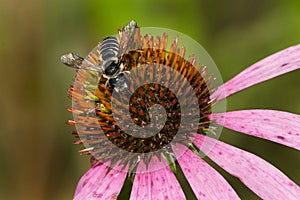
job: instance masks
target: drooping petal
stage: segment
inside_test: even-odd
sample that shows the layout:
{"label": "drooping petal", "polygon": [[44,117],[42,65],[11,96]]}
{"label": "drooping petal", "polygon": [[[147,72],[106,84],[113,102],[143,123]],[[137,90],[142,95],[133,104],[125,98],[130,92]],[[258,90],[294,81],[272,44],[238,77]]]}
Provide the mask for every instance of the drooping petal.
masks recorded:
{"label": "drooping petal", "polygon": [[[175,176],[169,167],[164,164],[165,167],[153,171],[137,173],[135,176],[130,199],[133,200],[139,199],[146,200],[159,200],[163,199],[176,200],[184,200],[185,196]],[[140,169],[145,167],[143,163],[140,163],[137,171],[145,171]],[[162,158],[161,162],[164,162]],[[156,159],[155,157],[151,160]]]}
{"label": "drooping petal", "polygon": [[99,199],[103,200],[107,200],[116,199],[122,187],[127,174],[126,172],[113,169],[107,174],[106,174],[108,167],[103,164],[99,164],[92,167],[81,179],[78,184],[74,197],[75,200],[99,200]]}
{"label": "drooping petal", "polygon": [[256,84],[275,77],[294,70],[300,68],[300,45],[296,45],[276,53],[256,63],[249,67],[233,78],[218,88],[210,97],[215,98],[219,101],[229,96],[246,88]]}
{"label": "drooping petal", "polygon": [[[106,172],[107,168],[106,166],[100,163],[99,163],[93,167],[86,172],[81,178],[78,183],[75,192],[74,197],[83,190],[87,188],[90,188],[95,184],[96,180],[96,176],[104,176],[105,172]],[[93,169],[96,168],[97,168],[97,170]]]}
{"label": "drooping petal", "polygon": [[[184,173],[194,192],[198,199],[218,199],[229,200],[240,199],[233,189],[225,179],[219,173],[203,160],[198,156],[190,150],[187,150],[183,155],[178,158],[178,161]],[[181,145],[177,145],[180,153],[182,148]],[[176,155],[176,149],[175,152]]]}
{"label": "drooping petal", "polygon": [[216,119],[216,123],[221,122],[220,124],[225,127],[233,130],[251,135],[276,142],[296,149],[300,150],[300,115],[280,111],[270,110],[242,110],[240,111],[235,111],[224,113],[216,113],[211,115],[212,119]]}
{"label": "drooping petal", "polygon": [[276,199],[280,200],[285,199],[299,199],[300,195],[300,187],[297,185],[278,169],[272,165],[261,158],[253,154],[216,140],[199,134],[194,142],[197,147],[201,149],[202,141],[216,143],[213,149],[209,152],[205,152],[205,149],[203,149],[204,153],[211,159],[221,167],[229,173],[237,177],[249,188],[259,196],[263,199],[270,199],[274,200]]}

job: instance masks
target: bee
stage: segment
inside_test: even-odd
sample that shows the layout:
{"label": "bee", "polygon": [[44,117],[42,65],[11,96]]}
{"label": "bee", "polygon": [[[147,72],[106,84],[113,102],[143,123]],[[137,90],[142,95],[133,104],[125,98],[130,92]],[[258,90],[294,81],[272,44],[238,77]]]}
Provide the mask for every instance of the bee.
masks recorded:
{"label": "bee", "polygon": [[61,57],[61,62],[67,66],[72,68],[88,70],[92,71],[96,71],[102,74],[107,80],[106,85],[113,88],[117,86],[120,87],[126,87],[125,81],[124,66],[122,62],[122,58],[125,53],[130,47],[132,44],[137,27],[137,23],[133,20],[121,29],[120,28],[117,36],[109,36],[104,38],[98,47],[99,51],[98,50],[99,61],[96,65],[83,58],[78,55],[71,53],[66,54]]}

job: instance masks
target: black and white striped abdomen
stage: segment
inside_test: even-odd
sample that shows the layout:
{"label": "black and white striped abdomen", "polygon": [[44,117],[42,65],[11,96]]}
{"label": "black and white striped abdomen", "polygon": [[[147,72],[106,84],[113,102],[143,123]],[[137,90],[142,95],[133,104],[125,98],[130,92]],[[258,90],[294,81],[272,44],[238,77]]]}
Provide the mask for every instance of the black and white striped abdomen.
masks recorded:
{"label": "black and white striped abdomen", "polygon": [[111,37],[111,36],[103,39],[102,44],[101,42],[100,55],[101,57],[105,64],[108,61],[117,60],[117,58],[119,51],[119,43],[116,37]]}

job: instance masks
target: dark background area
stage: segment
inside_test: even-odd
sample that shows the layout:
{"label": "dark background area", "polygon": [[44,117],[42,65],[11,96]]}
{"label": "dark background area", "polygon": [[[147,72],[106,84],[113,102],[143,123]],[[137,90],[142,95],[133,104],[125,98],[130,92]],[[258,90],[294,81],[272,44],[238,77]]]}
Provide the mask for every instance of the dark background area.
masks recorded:
{"label": "dark background area", "polygon": [[[136,20],[141,27],[162,27],[176,30],[193,38],[207,49],[217,65],[225,82],[251,64],[286,47],[300,43],[300,2],[296,0],[279,1],[255,0],[251,1],[241,0],[215,1],[193,0],[181,1],[177,0],[169,1],[154,0],[150,1],[126,1],[66,0],[38,1],[34,0],[20,1],[15,0],[9,1],[0,0],[0,134],[0,199],[72,199],[77,182],[89,167],[89,158],[78,155],[79,146],[72,145],[73,137],[70,133],[74,128],[63,124],[73,116],[65,110],[71,106],[71,100],[67,98],[67,88],[73,83],[74,71],[63,66],[58,59],[62,54],[71,51],[83,56],[88,54],[104,36],[115,34],[117,29],[132,19]],[[229,110],[260,108],[282,110],[300,114],[300,70],[252,87],[229,98],[227,102]],[[300,157],[299,151],[270,142],[224,129],[221,140],[259,155],[280,169],[299,185],[300,183]],[[253,193],[234,178],[217,168],[233,186],[242,199],[258,199]]]}

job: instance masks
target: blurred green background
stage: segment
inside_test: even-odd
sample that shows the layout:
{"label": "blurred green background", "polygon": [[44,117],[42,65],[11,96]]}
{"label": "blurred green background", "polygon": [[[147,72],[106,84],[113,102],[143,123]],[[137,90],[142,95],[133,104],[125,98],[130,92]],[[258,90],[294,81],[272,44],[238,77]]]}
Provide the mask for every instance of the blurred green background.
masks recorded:
{"label": "blurred green background", "polygon": [[[74,70],[64,67],[59,61],[60,56],[70,50],[83,56],[88,54],[104,36],[115,34],[117,29],[134,18],[141,27],[153,26],[173,29],[190,36],[204,46],[216,63],[225,82],[251,64],[277,51],[300,42],[300,1],[296,0],[281,1],[277,0],[232,0],[222,1],[208,0],[164,1],[160,0],[128,1],[64,0],[41,1],[33,0],[21,1],[14,0],[8,1],[0,0],[0,128],[0,199],[19,199],[23,200],[48,199],[71,199],[78,180],[89,167],[89,158],[78,155],[79,146],[72,145],[73,137],[69,132],[75,128],[63,124],[73,116],[65,110],[72,105],[66,92],[75,74]],[[233,96],[228,99],[228,110],[259,108],[283,110],[300,114],[300,70],[250,88]],[[224,130],[220,139],[259,155],[280,169],[300,185],[300,155],[299,151],[270,142],[230,131]],[[253,193],[234,178],[217,168],[233,186],[242,199],[258,199]]]}

